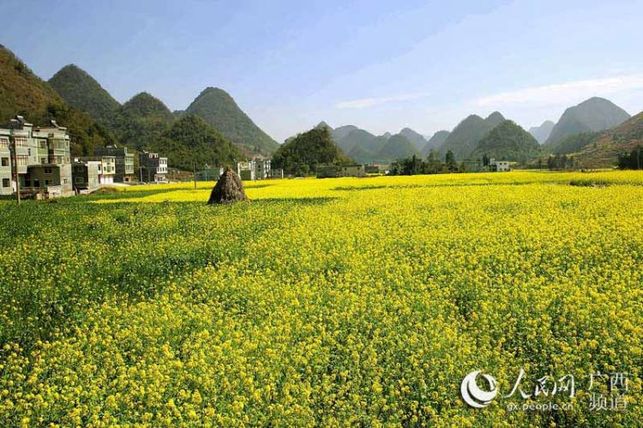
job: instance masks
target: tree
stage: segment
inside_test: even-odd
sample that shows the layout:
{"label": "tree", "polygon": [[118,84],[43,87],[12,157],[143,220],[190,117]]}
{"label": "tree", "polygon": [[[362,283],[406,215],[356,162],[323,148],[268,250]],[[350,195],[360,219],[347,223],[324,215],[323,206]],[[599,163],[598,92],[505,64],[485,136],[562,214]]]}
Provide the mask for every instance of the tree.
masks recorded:
{"label": "tree", "polygon": [[456,162],[455,159],[454,153],[450,150],[446,153],[445,159],[446,167],[448,171],[453,172],[458,170],[458,167]]}
{"label": "tree", "polygon": [[634,169],[636,170],[643,169],[643,146],[638,146],[629,153],[623,153],[618,155],[618,165],[620,169]]}

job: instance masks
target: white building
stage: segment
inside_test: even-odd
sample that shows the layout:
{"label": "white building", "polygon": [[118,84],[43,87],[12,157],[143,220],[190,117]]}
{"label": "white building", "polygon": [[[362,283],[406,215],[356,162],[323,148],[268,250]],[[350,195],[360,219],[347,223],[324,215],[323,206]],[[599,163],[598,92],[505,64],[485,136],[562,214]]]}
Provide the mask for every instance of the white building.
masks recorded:
{"label": "white building", "polygon": [[242,180],[261,180],[271,178],[271,160],[257,157],[252,160],[237,163],[237,173]]}
{"label": "white building", "polygon": [[495,159],[491,159],[489,164],[491,168],[492,171],[502,172],[506,172],[511,170],[510,163],[509,161],[496,161]]}

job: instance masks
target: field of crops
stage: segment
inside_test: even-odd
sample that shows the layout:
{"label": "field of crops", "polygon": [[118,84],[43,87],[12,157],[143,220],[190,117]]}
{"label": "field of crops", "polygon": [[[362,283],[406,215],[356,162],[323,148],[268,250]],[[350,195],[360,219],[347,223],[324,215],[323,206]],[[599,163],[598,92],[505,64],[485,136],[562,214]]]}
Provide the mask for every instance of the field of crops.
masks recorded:
{"label": "field of crops", "polygon": [[[509,173],[266,181],[247,184],[250,202],[227,206],[205,206],[212,183],[130,187],[121,191],[48,203],[0,204],[0,426],[108,426],[126,424],[154,426],[506,426],[641,426],[641,355],[643,312],[643,172],[560,173],[513,172]],[[495,377],[500,394],[484,409],[470,408],[459,395],[463,377],[476,369]],[[546,375],[553,382],[569,374],[575,377],[575,396],[549,382],[547,394],[533,395],[539,379]],[[627,400],[626,408],[591,408],[597,393],[611,401],[618,392]],[[627,373],[627,389],[595,378],[590,389],[591,374]],[[564,410],[509,410],[510,403],[559,404]],[[532,397],[509,396],[522,368],[526,374],[519,388]]]}

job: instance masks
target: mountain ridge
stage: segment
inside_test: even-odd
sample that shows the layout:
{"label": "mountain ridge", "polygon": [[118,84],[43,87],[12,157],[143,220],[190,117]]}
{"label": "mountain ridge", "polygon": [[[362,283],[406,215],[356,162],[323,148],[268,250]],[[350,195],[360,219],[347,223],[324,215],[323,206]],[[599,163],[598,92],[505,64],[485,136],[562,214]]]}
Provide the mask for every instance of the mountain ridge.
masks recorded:
{"label": "mountain ridge", "polygon": [[544,144],[550,151],[555,152],[557,143],[572,135],[590,132],[597,132],[617,126],[630,118],[630,115],[624,110],[610,101],[606,99],[598,97],[593,97],[584,101],[577,105],[567,108],[552,130],[550,135]]}
{"label": "mountain ridge", "polygon": [[247,114],[239,107],[234,99],[223,89],[212,87],[206,87],[187,108],[184,112],[197,115],[236,145],[244,147],[248,152],[269,155],[279,148],[279,144],[257,126]]}

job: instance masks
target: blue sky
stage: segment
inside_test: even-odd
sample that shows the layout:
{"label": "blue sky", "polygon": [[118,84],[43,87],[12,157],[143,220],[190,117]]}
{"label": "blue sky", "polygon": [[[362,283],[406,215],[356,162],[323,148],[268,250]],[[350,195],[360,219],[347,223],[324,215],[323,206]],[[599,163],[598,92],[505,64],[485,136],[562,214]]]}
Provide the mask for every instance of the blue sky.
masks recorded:
{"label": "blue sky", "polygon": [[643,0],[536,1],[506,0],[450,1],[312,1],[246,0],[120,1],[58,1],[0,0],[4,24],[0,26],[0,42],[15,52],[41,77],[48,80],[60,67],[73,62],[94,76],[121,103],[141,91],[148,91],[165,102],[171,109],[184,109],[207,85],[225,88],[258,125],[279,141],[325,120],[333,127],[351,123],[379,134],[408,126],[425,134],[452,128],[470,113],[485,115],[497,110],[527,128],[548,119],[557,120],[566,108],[594,95],[607,97],[633,114],[643,109]]}

